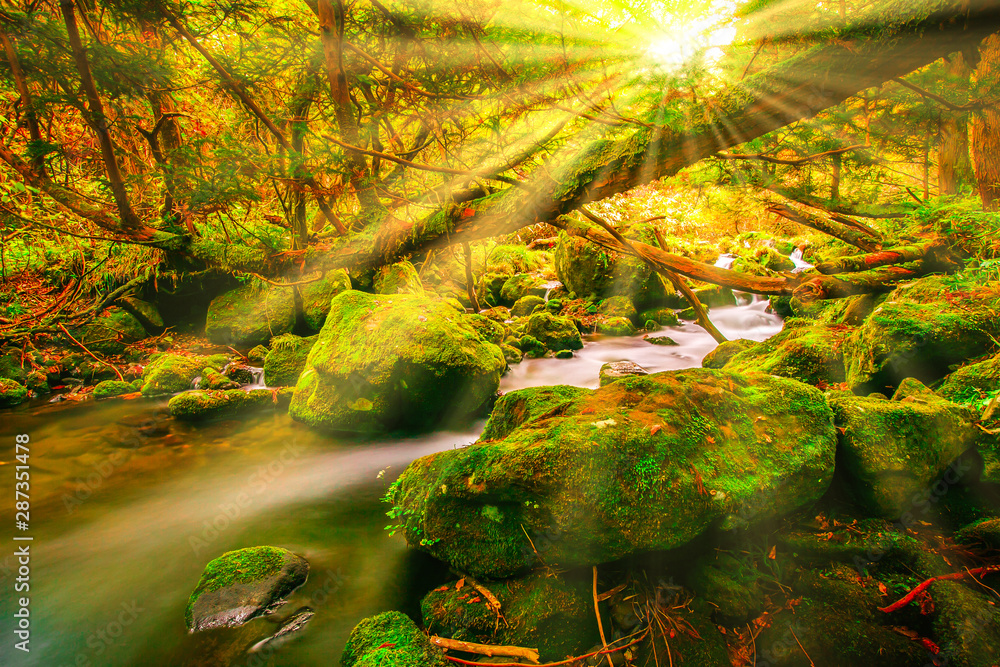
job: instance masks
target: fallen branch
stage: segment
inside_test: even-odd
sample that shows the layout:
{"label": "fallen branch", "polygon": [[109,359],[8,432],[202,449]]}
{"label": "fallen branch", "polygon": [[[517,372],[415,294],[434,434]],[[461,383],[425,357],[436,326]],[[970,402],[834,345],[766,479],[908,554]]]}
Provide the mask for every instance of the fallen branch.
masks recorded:
{"label": "fallen branch", "polygon": [[820,276],[812,278],[795,288],[793,296],[804,303],[827,299],[836,299],[865,294],[878,294],[892,291],[898,283],[917,278],[932,272],[932,268],[926,262],[918,261],[903,265],[887,266],[859,273]]}
{"label": "fallen branch", "polygon": [[802,211],[797,211],[784,204],[773,204],[767,208],[768,212],[774,213],[789,220],[834,237],[867,252],[874,252],[881,249],[881,245],[867,234],[863,234],[851,227],[846,226],[838,222]]}
{"label": "fallen branch", "polygon": [[431,636],[430,641],[437,646],[446,649],[478,654],[490,657],[496,656],[521,658],[526,659],[534,664],[538,664],[539,652],[535,649],[513,646],[498,646],[481,644],[445,638],[437,636]]}
{"label": "fallen branch", "polygon": [[[595,656],[612,654],[626,649],[637,644],[645,639],[649,632],[648,627],[640,636],[630,642],[619,647],[604,649],[559,661],[539,664],[535,667],[560,667],[582,661]],[[470,661],[446,655],[445,658],[452,662],[463,665],[468,665],[476,667],[523,667],[523,663],[489,663]]]}
{"label": "fallen branch", "polygon": [[74,338],[64,326],[60,322],[58,326],[67,337],[74,343],[86,352],[91,357],[96,361],[111,368],[116,374],[120,381],[125,381],[120,371],[114,366],[108,362],[100,359],[84,345]]}
{"label": "fallen branch", "polygon": [[818,272],[827,275],[867,271],[882,266],[902,264],[919,260],[926,260],[932,263],[941,265],[942,269],[946,270],[955,266],[955,261],[952,257],[946,243],[939,239],[932,241],[927,241],[905,245],[872,253],[839,258],[819,264],[815,267]]}
{"label": "fallen branch", "polygon": [[890,613],[898,610],[910,603],[919,595],[925,591],[930,585],[937,581],[956,580],[962,579],[968,576],[983,576],[989,574],[1000,572],[1000,565],[991,565],[970,570],[967,568],[963,571],[932,577],[922,582],[913,589],[902,598],[896,602],[886,607],[880,607],[879,610],[886,613]]}
{"label": "fallen branch", "polygon": [[824,157],[841,154],[855,150],[870,147],[866,144],[857,144],[850,146],[832,150],[816,154],[794,159],[788,159],[778,158],[762,154],[743,154],[717,153],[715,157],[726,160],[753,160],[782,165],[799,166]]}

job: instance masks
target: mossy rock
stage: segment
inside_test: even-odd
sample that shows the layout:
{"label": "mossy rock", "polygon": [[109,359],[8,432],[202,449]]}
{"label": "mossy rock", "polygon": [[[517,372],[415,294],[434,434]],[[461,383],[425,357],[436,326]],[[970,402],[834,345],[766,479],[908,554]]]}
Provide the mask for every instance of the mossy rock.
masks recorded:
{"label": "mossy rock", "polygon": [[248,362],[262,365],[266,357],[269,352],[269,348],[263,345],[257,345],[247,352],[247,358]]}
{"label": "mossy rock", "polygon": [[545,356],[547,349],[543,343],[533,336],[529,335],[523,335],[517,342],[517,346],[526,357],[531,358],[541,358]]}
{"label": "mossy rock", "polygon": [[141,324],[148,334],[152,334],[161,333],[165,325],[161,315],[158,309],[154,304],[132,297],[127,296],[119,299],[118,302],[122,304],[124,308],[132,312],[132,313]]}
{"label": "mossy rock", "polygon": [[248,391],[241,389],[215,390],[191,390],[180,393],[170,399],[168,406],[171,416],[186,421],[195,421],[235,416],[266,409],[282,409],[289,405],[292,394],[292,388],[282,388],[281,390],[259,389]]}
{"label": "mossy rock", "polygon": [[437,427],[444,421],[474,413],[494,395],[507,362],[498,347],[482,339],[472,325],[445,302],[412,295],[375,295],[349,290],[332,299],[330,314],[299,378],[290,410],[292,417],[313,426],[337,431],[376,432],[398,429],[419,430]]}
{"label": "mossy rock", "polygon": [[539,312],[528,317],[524,327],[525,334],[536,339],[547,349],[554,351],[566,349],[572,350],[581,349],[583,345],[582,339],[573,321],[566,317],[556,316],[546,312]]}
{"label": "mossy rock", "polygon": [[513,317],[525,317],[530,315],[537,310],[545,308],[546,301],[540,296],[529,295],[519,298],[510,309],[510,315]]}
{"label": "mossy rock", "polygon": [[955,535],[955,541],[965,545],[985,547],[992,550],[1000,549],[1000,518],[988,518],[976,521],[960,529]]}
{"label": "mossy rock", "polygon": [[720,554],[717,558],[698,562],[691,576],[692,581],[691,586],[699,596],[712,602],[716,609],[715,619],[718,623],[727,627],[739,626],[758,616],[764,602],[761,581],[764,576],[757,569],[727,554]]}
{"label": "mossy rock", "polygon": [[728,370],[737,372],[754,370],[796,379],[814,385],[830,385],[842,383],[845,379],[844,357],[841,350],[843,341],[851,331],[840,328],[830,327],[805,319],[793,318],[785,321],[782,331],[774,336],[733,355],[724,367]]}
{"label": "mossy rock", "polygon": [[221,390],[238,389],[240,385],[214,369],[206,367],[202,372],[201,377],[197,384],[196,388],[206,390]]}
{"label": "mossy rock", "polygon": [[4,352],[0,357],[0,379],[4,379],[13,380],[20,383],[25,383],[29,371],[22,367],[21,361],[22,355],[20,350]]}
{"label": "mossy rock", "polygon": [[99,383],[94,387],[93,396],[97,400],[115,397],[134,392],[134,383],[115,380],[107,380]]}
{"label": "mossy rock", "polygon": [[712,530],[745,527],[787,514],[821,498],[832,478],[836,440],[831,411],[822,393],[804,383],[757,373],[742,375],[703,368],[623,378],[593,391],[563,386],[513,391],[500,398],[480,440],[471,446],[421,457],[405,470],[390,496],[409,543],[474,576],[507,577],[532,567],[539,558],[548,565],[565,567],[606,562],[641,552],[677,548]]}
{"label": "mossy rock", "polygon": [[317,336],[302,338],[289,333],[275,338],[271,342],[271,349],[265,358],[263,368],[263,376],[264,382],[268,387],[285,386],[292,386],[296,384],[301,373],[305,366],[309,353],[316,342]]}
{"label": "mossy rock", "polygon": [[944,381],[938,389],[938,393],[946,399],[959,403],[977,403],[985,399],[994,392],[1000,390],[1000,354],[982,361],[965,365],[946,377]]}
{"label": "mossy rock", "polygon": [[554,254],[556,275],[569,291],[583,297],[605,298],[615,296],[625,296],[631,298],[634,303],[643,307],[663,302],[669,296],[658,275],[643,262],[629,255],[616,253],[597,246],[585,239],[560,232]]}
{"label": "mossy rock", "polygon": [[929,487],[967,450],[978,441],[978,431],[973,424],[974,415],[967,409],[928,393],[912,393],[902,400],[890,401],[883,398],[839,396],[830,399],[841,434],[839,448],[840,463],[839,472],[844,475],[858,502],[872,515],[895,520],[915,507],[914,503],[929,502]]}
{"label": "mossy rock", "polygon": [[499,602],[504,621],[497,623],[497,612],[490,607],[488,601],[466,580],[451,582],[427,594],[421,602],[423,624],[431,634],[467,642],[536,648],[543,662],[556,661],[585,652],[599,636],[595,618],[589,580],[536,573],[521,578],[509,579],[499,585],[486,584]]}
{"label": "mossy rock", "polygon": [[488,252],[485,265],[486,273],[513,275],[517,273],[528,273],[540,271],[552,264],[552,257],[550,252],[530,249],[523,245],[497,245]]}
{"label": "mossy rock", "polygon": [[522,350],[502,342],[499,346],[508,364],[514,364],[522,362],[523,355]]}
{"label": "mossy rock", "polygon": [[185,613],[186,623],[190,633],[222,627],[237,627],[252,619],[271,612],[288,595],[304,583],[308,575],[309,565],[305,559],[285,549],[268,546],[258,546],[227,552],[208,563],[196,587],[190,596]]}
{"label": "mossy rock", "polygon": [[249,287],[243,287],[223,294],[210,301],[206,323],[206,335],[212,343],[243,349],[252,348],[267,342],[274,336],[293,331],[295,324],[295,308],[293,287],[270,287],[262,291]]}
{"label": "mossy rock", "polygon": [[643,337],[646,342],[656,345],[669,346],[678,346],[679,344],[672,338],[668,336],[650,336],[648,335]]}
{"label": "mossy rock", "polygon": [[225,366],[224,375],[241,386],[252,384],[255,382],[255,369],[245,365],[235,363]]}
{"label": "mossy rock", "polygon": [[631,321],[623,317],[611,317],[597,322],[597,333],[608,336],[629,336],[634,335],[638,332]]}
{"label": "mossy rock", "polygon": [[702,362],[702,367],[717,369],[725,367],[734,356],[751,348],[758,343],[755,341],[744,339],[736,339],[721,343],[714,349],[706,355]]}
{"label": "mossy rock", "polygon": [[603,315],[610,318],[625,318],[631,320],[637,319],[637,312],[635,307],[630,298],[623,296],[612,296],[602,301],[598,308],[598,312]]}
{"label": "mossy rock", "polygon": [[320,331],[329,311],[331,298],[342,292],[353,288],[347,270],[339,270],[329,270],[317,280],[297,287],[302,301],[303,320],[308,328],[314,331]]}
{"label": "mossy rock", "polygon": [[639,319],[644,322],[651,320],[662,326],[678,326],[680,323],[676,313],[670,308],[656,308],[645,310],[639,314]]}
{"label": "mossy rock", "polygon": [[786,318],[793,317],[794,315],[791,305],[792,296],[771,296],[769,299],[769,306],[773,313],[782,318]]}
{"label": "mossy rock", "polygon": [[482,311],[477,314],[500,324],[503,324],[511,319],[511,313],[508,308],[501,306],[496,306]]}
{"label": "mossy rock", "polygon": [[500,291],[500,302],[505,305],[513,305],[522,298],[526,296],[535,296],[542,298],[546,290],[544,286],[545,281],[541,278],[532,274],[521,273],[510,277],[503,285]]}
{"label": "mossy rock", "polygon": [[216,355],[207,357],[197,356],[186,356],[174,354],[160,354],[143,370],[141,391],[144,396],[153,396],[170,394],[191,389],[194,379],[202,374],[205,367],[220,368],[226,364],[227,360],[224,355]]}
{"label": "mossy rock", "polygon": [[477,293],[483,301],[494,307],[499,306],[503,300],[501,294],[502,287],[512,275],[507,273],[499,274],[494,274],[488,273],[480,279]]}
{"label": "mossy rock", "polygon": [[451,664],[445,659],[443,651],[432,644],[429,639],[407,615],[397,611],[390,611],[362,620],[352,631],[345,647],[340,663],[342,667],[447,667]]}
{"label": "mossy rock", "polygon": [[28,400],[29,394],[27,388],[13,380],[4,378],[0,380],[0,408],[12,407],[20,404]]}
{"label": "mossy rock", "polygon": [[50,393],[51,389],[48,383],[46,374],[39,371],[33,371],[28,373],[25,384],[28,389],[36,394],[42,395]]}
{"label": "mossy rock", "polygon": [[[93,352],[105,355],[119,355],[125,352],[126,346],[130,344],[146,338],[147,334],[141,323],[130,313],[120,308],[115,307],[107,310],[90,322],[80,327],[72,328],[70,332],[74,338]],[[71,341],[66,339],[64,344],[75,350],[80,349]]]}
{"label": "mossy rock", "polygon": [[381,267],[375,273],[373,288],[376,293],[383,294],[405,294],[424,295],[424,289],[418,273],[413,265],[409,261],[398,262],[398,263]]}
{"label": "mossy rock", "polygon": [[1000,337],[1000,319],[996,314],[1000,307],[1000,293],[995,288],[971,283],[947,284],[945,276],[929,276],[895,289],[886,299],[845,342],[844,351],[847,362],[847,381],[853,387],[864,386],[874,390],[896,386],[904,377],[914,377],[929,384],[948,375],[951,366],[977,358],[994,350],[996,337]]}
{"label": "mossy rock", "polygon": [[481,338],[495,344],[500,345],[508,334],[508,330],[505,325],[480,314],[470,314],[465,317],[465,321],[471,324]]}
{"label": "mossy rock", "polygon": [[936,581],[930,585],[929,592],[934,604],[934,633],[940,646],[942,656],[947,656],[948,665],[960,665],[964,667],[992,667],[1000,662],[1000,612],[993,603],[992,597],[971,588],[963,582],[953,581]]}
{"label": "mossy rock", "polygon": [[694,292],[700,302],[709,309],[737,305],[737,300],[731,288],[714,285],[709,285],[694,290]]}
{"label": "mossy rock", "polygon": [[599,373],[599,385],[602,387],[609,383],[625,377],[648,375],[648,371],[640,365],[630,361],[618,361],[614,362],[608,362],[601,366]]}

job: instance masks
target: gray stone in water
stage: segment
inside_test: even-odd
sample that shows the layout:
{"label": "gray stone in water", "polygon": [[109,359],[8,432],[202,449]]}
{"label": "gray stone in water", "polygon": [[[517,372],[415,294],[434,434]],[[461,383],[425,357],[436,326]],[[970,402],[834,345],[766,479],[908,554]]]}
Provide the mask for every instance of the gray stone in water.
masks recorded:
{"label": "gray stone in water", "polygon": [[221,627],[238,627],[250,620],[269,613],[284,603],[284,599],[307,580],[309,565],[305,559],[285,549],[267,546],[259,546],[228,552],[208,563],[194,591],[190,596],[186,613],[186,622],[190,633]]}
{"label": "gray stone in water", "polygon": [[667,336],[648,336],[643,339],[652,344],[659,345],[675,346],[680,345],[671,338]]}
{"label": "gray stone in water", "polygon": [[599,374],[599,382],[602,387],[611,382],[624,377],[648,375],[648,371],[632,361],[617,361],[605,363],[601,368]]}
{"label": "gray stone in water", "polygon": [[256,653],[268,647],[273,649],[285,643],[290,639],[292,634],[304,628],[311,620],[315,613],[312,609],[306,606],[299,609],[294,614],[284,621],[277,632],[253,645],[248,651],[250,653]]}

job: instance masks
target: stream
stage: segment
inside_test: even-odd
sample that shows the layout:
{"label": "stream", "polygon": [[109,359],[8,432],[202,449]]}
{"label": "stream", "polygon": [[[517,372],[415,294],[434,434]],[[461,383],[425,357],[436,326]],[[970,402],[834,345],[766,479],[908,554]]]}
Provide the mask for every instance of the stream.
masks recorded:
{"label": "stream", "polygon": [[[482,421],[463,432],[437,432],[419,437],[360,442],[330,437],[292,421],[287,414],[263,414],[196,425],[175,421],[165,412],[166,400],[135,399],[80,404],[35,402],[0,414],[1,474],[13,477],[14,433],[31,436],[31,591],[31,653],[15,652],[9,629],[0,645],[0,664],[50,667],[98,665],[123,666],[220,664],[207,658],[217,650],[218,633],[188,634],[184,624],[184,606],[206,563],[227,550],[266,544],[284,547],[304,556],[311,565],[309,580],[277,615],[284,616],[307,604],[317,613],[307,628],[271,655],[251,654],[232,664],[308,667],[336,665],[349,633],[361,618],[395,608],[419,617],[419,599],[446,571],[444,566],[407,547],[400,535],[389,539],[381,496],[409,462],[420,456],[473,442],[482,428]],[[502,379],[501,390],[555,384],[597,387],[599,366],[608,361],[631,360],[652,372],[693,367],[717,344],[701,328],[689,323],[651,334],[671,336],[677,346],[652,345],[640,337],[589,339],[572,360],[526,359]],[[780,331],[781,319],[765,312],[766,300],[712,311],[712,319],[727,337],[762,340]],[[15,608],[12,580],[17,576],[11,536],[13,497],[3,498],[3,549],[0,554],[0,612],[8,629]]]}

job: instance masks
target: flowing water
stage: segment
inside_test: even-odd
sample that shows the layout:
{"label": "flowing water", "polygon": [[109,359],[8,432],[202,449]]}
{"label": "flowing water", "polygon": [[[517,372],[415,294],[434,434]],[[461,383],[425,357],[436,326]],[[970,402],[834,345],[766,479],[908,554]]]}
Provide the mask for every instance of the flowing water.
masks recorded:
{"label": "flowing water", "polygon": [[[11,622],[15,607],[13,584],[18,575],[12,538],[13,500],[5,493],[0,564],[0,614],[4,618],[0,665],[47,667],[243,664],[305,667],[336,665],[349,632],[361,618],[392,608],[418,615],[419,598],[444,574],[444,568],[384,532],[387,521],[380,499],[390,483],[413,458],[473,442],[483,425],[477,422],[465,432],[438,432],[420,437],[361,442],[331,438],[294,422],[285,414],[264,414],[194,426],[170,420],[163,401],[138,399],[79,404],[33,404],[0,414],[0,473],[12,489],[14,434],[27,433],[31,438],[31,576],[31,609],[31,653],[15,651]],[[317,612],[308,627],[274,652],[244,656],[234,662],[220,658],[219,644],[232,643],[233,634],[185,632],[183,611],[206,562],[228,550],[262,544],[280,545],[304,556],[311,565],[309,580],[278,614],[283,617],[306,605]],[[652,334],[671,336],[678,346],[653,345],[639,337],[589,340],[573,360],[525,360],[502,379],[502,390],[559,383],[596,387],[599,367],[607,361],[631,360],[651,371],[695,367],[716,344],[700,327],[688,324]],[[711,312],[713,319],[726,336],[762,340],[780,330],[781,320],[764,312],[765,301]],[[263,635],[269,620],[258,620],[244,626]]]}

